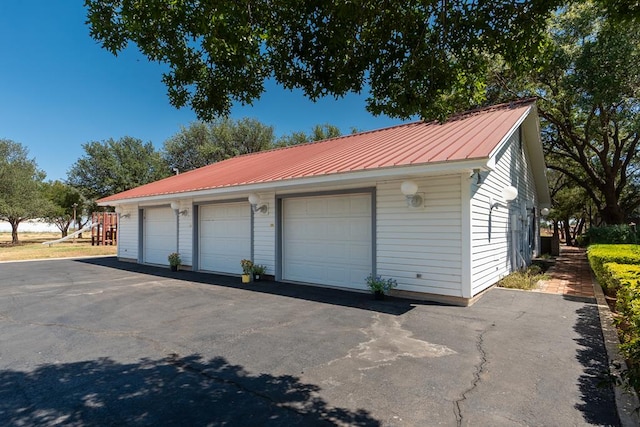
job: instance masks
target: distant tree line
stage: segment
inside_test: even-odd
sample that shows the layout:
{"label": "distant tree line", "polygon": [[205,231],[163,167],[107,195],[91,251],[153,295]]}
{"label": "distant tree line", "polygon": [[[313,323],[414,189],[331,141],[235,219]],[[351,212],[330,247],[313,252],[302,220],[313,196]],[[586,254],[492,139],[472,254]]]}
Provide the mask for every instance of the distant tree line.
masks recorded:
{"label": "distant tree line", "polygon": [[[183,128],[165,142],[163,148],[158,150],[151,143],[129,136],[101,141],[93,141],[83,144],[84,155],[77,160],[68,171],[66,181],[45,181],[46,175],[38,166],[35,159],[29,157],[27,149],[19,143],[5,139],[0,139],[0,220],[11,223],[13,244],[19,244],[18,227],[21,222],[34,219],[38,219],[57,226],[63,237],[67,235],[71,226],[84,227],[90,213],[98,209],[95,203],[97,199],[167,177],[176,171],[184,172],[239,155],[275,148],[288,146],[340,136],[342,132],[335,126],[327,124],[314,126],[309,133],[297,132],[276,138],[272,127],[265,125],[254,119],[235,120],[224,118],[209,123],[195,122]],[[73,224],[74,215],[78,224]]]}

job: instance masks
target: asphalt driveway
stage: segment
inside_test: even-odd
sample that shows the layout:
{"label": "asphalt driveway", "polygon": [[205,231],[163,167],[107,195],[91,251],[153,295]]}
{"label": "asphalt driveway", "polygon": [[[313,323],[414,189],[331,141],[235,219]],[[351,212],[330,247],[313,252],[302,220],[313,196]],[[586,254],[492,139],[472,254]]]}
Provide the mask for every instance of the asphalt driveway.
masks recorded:
{"label": "asphalt driveway", "polygon": [[270,282],[241,285],[240,279],[186,272],[177,272],[118,262],[113,258],[0,263],[0,425],[272,425],[515,426],[618,425],[612,390],[596,386],[607,364],[596,306],[588,302],[573,301],[554,295],[493,289],[472,307],[463,308],[401,300],[375,301],[368,295]]}

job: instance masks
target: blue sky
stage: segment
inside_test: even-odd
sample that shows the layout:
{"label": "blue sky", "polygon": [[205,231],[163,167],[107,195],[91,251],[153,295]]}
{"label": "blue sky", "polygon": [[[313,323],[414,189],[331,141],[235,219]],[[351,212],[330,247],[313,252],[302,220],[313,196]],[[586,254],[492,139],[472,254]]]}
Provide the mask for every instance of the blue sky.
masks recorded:
{"label": "blue sky", "polygon": [[[187,107],[179,110],[170,105],[161,78],[163,65],[148,62],[133,46],[115,57],[103,49],[90,37],[82,0],[20,0],[0,2],[0,137],[18,142],[29,149],[29,154],[47,174],[47,179],[66,179],[66,173],[73,163],[84,154],[82,143],[129,136],[152,142],[159,149],[168,138],[197,118]],[[247,107],[235,106],[231,118],[252,117],[273,128],[278,136],[297,131],[308,131],[316,124],[330,123],[337,126],[346,134],[353,127],[362,130],[376,129],[397,124],[402,121],[382,116],[374,117],[365,110],[365,95],[354,95],[338,100],[330,98],[314,103],[304,98],[301,93],[286,91],[271,83],[260,100]]]}

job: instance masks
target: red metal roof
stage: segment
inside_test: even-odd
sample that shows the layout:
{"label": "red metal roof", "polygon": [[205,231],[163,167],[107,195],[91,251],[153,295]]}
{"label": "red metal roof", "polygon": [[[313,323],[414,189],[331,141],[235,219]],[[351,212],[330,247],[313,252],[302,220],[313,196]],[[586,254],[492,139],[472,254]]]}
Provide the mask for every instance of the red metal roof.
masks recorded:
{"label": "red metal roof", "polygon": [[103,204],[114,201],[262,183],[374,169],[488,158],[490,154],[535,102],[530,99],[475,110],[453,116],[444,123],[420,121],[301,145],[242,155],[106,197],[97,201]]}

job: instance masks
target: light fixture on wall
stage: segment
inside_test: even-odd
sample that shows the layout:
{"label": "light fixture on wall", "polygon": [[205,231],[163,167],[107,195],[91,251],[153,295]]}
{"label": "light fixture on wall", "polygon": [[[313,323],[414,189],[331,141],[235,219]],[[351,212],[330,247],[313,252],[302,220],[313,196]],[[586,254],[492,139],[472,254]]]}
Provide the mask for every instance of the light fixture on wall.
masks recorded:
{"label": "light fixture on wall", "polygon": [[402,183],[400,188],[402,193],[406,198],[407,206],[412,207],[420,207],[423,203],[423,197],[417,194],[418,186],[415,182],[410,180],[407,180]]}
{"label": "light fixture on wall", "polygon": [[264,214],[268,213],[268,206],[265,202],[261,204],[261,197],[254,193],[251,193],[248,198],[248,200],[251,205],[252,209],[254,213],[260,212],[260,213]]}
{"label": "light fixture on wall", "polygon": [[179,202],[173,201],[170,206],[171,206],[171,209],[174,210],[175,214],[178,215],[186,216],[188,213],[188,209],[180,210],[180,206]]}
{"label": "light fixture on wall", "polygon": [[470,173],[469,179],[474,179],[472,178],[476,177],[476,184],[479,185],[482,183],[482,179],[481,170],[478,168],[475,169],[474,168],[471,174]]}
{"label": "light fixture on wall", "polygon": [[[511,202],[516,199],[518,195],[518,191],[516,187],[510,185],[503,188],[502,193],[502,197],[507,203]],[[505,205],[499,202],[494,202],[490,198],[490,210],[497,208],[502,205],[502,206],[506,207]]]}
{"label": "light fixture on wall", "polygon": [[550,212],[549,208],[542,208],[540,212],[542,216],[546,217],[549,213]]}
{"label": "light fixture on wall", "polygon": [[129,218],[131,214],[129,213],[123,213],[123,210],[121,206],[117,206],[115,209],[115,211],[121,219],[128,218]]}

